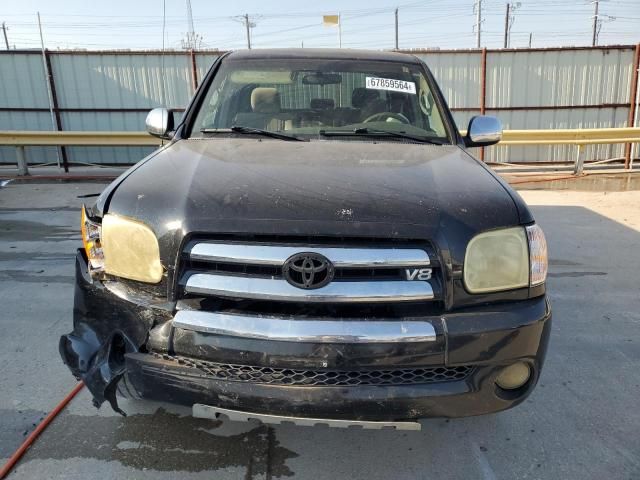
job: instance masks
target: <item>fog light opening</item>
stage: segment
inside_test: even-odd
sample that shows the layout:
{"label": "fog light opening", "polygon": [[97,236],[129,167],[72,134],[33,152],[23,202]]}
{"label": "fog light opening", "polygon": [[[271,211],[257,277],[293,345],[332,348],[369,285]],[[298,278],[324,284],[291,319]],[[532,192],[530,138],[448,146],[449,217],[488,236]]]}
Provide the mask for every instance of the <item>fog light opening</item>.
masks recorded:
{"label": "fog light opening", "polygon": [[501,388],[505,390],[514,390],[522,387],[528,382],[531,376],[531,367],[526,363],[522,362],[518,362],[503,369],[496,379],[496,384]]}

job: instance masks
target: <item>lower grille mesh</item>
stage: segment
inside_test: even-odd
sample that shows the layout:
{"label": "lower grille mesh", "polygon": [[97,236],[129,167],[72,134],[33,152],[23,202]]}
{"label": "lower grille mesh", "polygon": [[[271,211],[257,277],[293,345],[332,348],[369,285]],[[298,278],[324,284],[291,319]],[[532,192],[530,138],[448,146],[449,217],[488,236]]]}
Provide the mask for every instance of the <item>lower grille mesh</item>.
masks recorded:
{"label": "lower grille mesh", "polygon": [[338,370],[308,370],[252,366],[211,362],[185,357],[165,355],[157,355],[166,360],[171,360],[183,366],[197,369],[199,373],[218,380],[245,382],[261,384],[297,386],[343,386],[427,384],[466,379],[473,370],[473,366],[406,368],[401,369],[344,371]]}

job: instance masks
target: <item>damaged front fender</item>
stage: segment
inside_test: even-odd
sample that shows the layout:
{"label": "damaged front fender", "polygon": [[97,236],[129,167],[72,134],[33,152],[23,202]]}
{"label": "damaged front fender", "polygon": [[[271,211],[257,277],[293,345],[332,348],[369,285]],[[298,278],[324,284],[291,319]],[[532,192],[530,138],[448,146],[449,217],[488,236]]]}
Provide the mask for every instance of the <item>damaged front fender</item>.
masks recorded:
{"label": "damaged front fender", "polygon": [[125,354],[141,351],[146,343],[151,329],[170,320],[175,305],[161,298],[138,292],[133,292],[130,288],[116,282],[111,283],[95,281],[90,277],[83,251],[79,250],[76,257],[76,278],[73,315],[74,319],[74,331],[60,338],[59,348],[62,359],[77,379],[82,379],[93,396],[94,405],[99,408],[106,399],[117,413],[125,414],[117,405],[116,394],[117,385],[125,372]]}

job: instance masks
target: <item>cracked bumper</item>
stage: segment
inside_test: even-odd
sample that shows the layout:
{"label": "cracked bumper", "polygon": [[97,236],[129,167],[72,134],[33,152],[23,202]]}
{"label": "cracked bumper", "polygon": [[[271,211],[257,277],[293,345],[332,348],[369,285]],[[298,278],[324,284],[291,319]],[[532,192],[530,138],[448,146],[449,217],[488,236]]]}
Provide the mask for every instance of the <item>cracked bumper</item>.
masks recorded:
{"label": "cracked bumper", "polygon": [[[60,338],[60,354],[75,376],[84,380],[98,406],[107,399],[116,409],[115,388],[124,376],[129,395],[190,406],[197,403],[264,414],[340,419],[393,421],[430,417],[458,417],[495,412],[518,405],[530,394],[538,380],[546,352],[551,324],[551,312],[545,297],[530,300],[451,312],[441,316],[415,317],[434,326],[436,341],[399,344],[372,343],[348,344],[279,341],[229,336],[190,330],[174,326],[175,305],[148,298],[130,297],[88,277],[84,257],[80,252],[77,258],[73,332]],[[338,386],[276,385],[219,379],[175,360],[176,356],[213,362],[278,368],[351,370],[415,368],[441,366],[474,366],[472,373],[462,379],[427,384]],[[517,361],[523,361],[531,365],[532,377],[526,385],[516,391],[503,391],[494,384],[501,368]]]}

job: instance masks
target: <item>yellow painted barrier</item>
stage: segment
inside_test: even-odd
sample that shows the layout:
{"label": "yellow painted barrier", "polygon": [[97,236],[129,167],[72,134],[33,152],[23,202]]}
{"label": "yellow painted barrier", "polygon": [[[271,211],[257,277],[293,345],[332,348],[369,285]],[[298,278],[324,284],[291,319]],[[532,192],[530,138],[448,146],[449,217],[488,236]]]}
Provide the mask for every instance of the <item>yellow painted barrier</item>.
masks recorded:
{"label": "yellow painted barrier", "polygon": [[640,142],[640,128],[604,128],[600,129],[566,129],[544,130],[508,130],[504,131],[502,144],[509,145],[543,145],[566,144],[580,145],[601,144],[630,143]]}
{"label": "yellow painted barrier", "polygon": [[[633,143],[640,143],[640,127],[631,127],[629,128],[574,129],[554,129],[532,130],[504,130],[500,145],[547,145],[562,144],[577,145],[600,144]],[[460,133],[464,136],[467,132],[461,130]]]}
{"label": "yellow painted barrier", "polygon": [[[110,146],[161,145],[161,140],[144,132],[66,131],[59,132],[45,131],[0,131],[0,145],[23,146]],[[541,145],[564,144],[586,145],[591,144],[640,143],[640,127],[630,128],[573,129],[517,130],[504,130],[500,145]],[[461,129],[461,134],[465,135],[465,131]]]}
{"label": "yellow painted barrier", "polygon": [[[144,132],[123,132],[65,131],[61,132],[41,131],[0,131],[0,146],[17,146],[17,153],[19,174],[24,175],[28,174],[24,153],[24,146],[160,146],[162,141]],[[578,145],[578,152],[575,164],[574,173],[581,173],[584,161],[584,146],[595,144],[640,143],[640,126],[631,128],[571,129],[523,130],[505,130],[499,145],[510,146],[545,145]],[[466,131],[461,131],[461,135],[465,135]]]}
{"label": "yellow painted barrier", "polygon": [[85,131],[81,132],[77,131],[63,131],[59,132],[49,131],[0,131],[0,145],[25,146],[139,146],[141,145],[158,146],[163,142],[159,139],[152,136],[145,132],[125,132]]}

